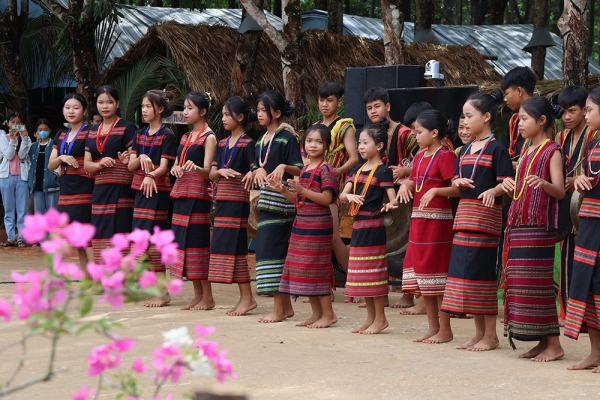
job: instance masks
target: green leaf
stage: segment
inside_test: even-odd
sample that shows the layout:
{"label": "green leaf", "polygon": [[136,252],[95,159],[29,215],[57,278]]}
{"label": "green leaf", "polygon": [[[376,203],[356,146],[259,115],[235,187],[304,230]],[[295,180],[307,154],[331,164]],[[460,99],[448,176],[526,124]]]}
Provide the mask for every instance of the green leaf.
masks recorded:
{"label": "green leaf", "polygon": [[89,313],[91,311],[93,304],[92,300],[88,297],[86,297],[82,300],[82,304],[80,310],[80,316],[83,317]]}
{"label": "green leaf", "polygon": [[87,323],[79,327],[79,328],[75,333],[76,337],[77,336],[86,331],[94,327],[94,324],[92,323]]}

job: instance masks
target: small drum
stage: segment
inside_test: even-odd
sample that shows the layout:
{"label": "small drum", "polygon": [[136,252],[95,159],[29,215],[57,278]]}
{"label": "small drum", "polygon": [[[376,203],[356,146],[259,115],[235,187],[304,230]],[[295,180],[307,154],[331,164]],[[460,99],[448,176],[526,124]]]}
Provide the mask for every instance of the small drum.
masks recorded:
{"label": "small drum", "polygon": [[573,227],[577,230],[579,229],[580,220],[579,217],[579,213],[582,203],[583,199],[583,195],[579,191],[575,190],[572,195],[570,202],[570,215]]}
{"label": "small drum", "polygon": [[257,208],[260,194],[260,190],[251,190],[250,193],[250,212],[247,225],[247,230],[248,238],[256,238],[256,234],[258,225],[259,210]]}

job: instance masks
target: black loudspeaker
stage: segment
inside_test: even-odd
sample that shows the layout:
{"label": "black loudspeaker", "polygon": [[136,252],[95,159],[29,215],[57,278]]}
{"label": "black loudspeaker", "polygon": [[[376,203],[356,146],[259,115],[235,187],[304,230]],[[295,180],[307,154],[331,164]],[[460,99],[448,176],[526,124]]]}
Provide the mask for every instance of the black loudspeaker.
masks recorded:
{"label": "black loudspeaker", "polygon": [[367,90],[376,87],[381,87],[385,89],[426,87],[426,81],[424,77],[425,67],[410,65],[394,65],[392,66],[379,66],[359,68],[347,68],[345,79],[345,116],[353,118],[357,129],[365,125],[368,120],[366,114],[365,105],[363,100],[364,94]]}
{"label": "black loudspeaker", "polygon": [[[419,88],[399,89],[392,89],[388,91],[391,106],[390,113],[391,119],[395,121],[402,121],[406,111],[413,103],[420,102],[427,102],[431,104],[433,108],[443,113],[446,118],[453,121],[458,122],[464,104],[471,94],[478,92],[478,86],[471,86],[426,87]],[[454,144],[463,145],[453,140]]]}

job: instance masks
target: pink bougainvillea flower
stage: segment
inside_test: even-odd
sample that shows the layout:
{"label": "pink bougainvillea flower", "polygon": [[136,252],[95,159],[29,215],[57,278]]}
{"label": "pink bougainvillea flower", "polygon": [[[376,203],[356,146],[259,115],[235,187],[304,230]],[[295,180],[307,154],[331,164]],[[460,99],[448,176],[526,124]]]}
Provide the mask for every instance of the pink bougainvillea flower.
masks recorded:
{"label": "pink bougainvillea flower", "polygon": [[181,292],[182,288],[183,282],[181,279],[177,278],[172,278],[167,284],[167,289],[170,294],[177,295]]}
{"label": "pink bougainvillea flower", "polygon": [[72,262],[65,262],[59,257],[58,261],[55,257],[55,261],[53,265],[53,268],[56,273],[61,276],[65,276],[69,277],[74,280],[81,279],[85,274],[79,269],[78,265]]}
{"label": "pink bougainvillea flower", "polygon": [[93,280],[99,281],[105,277],[104,267],[102,265],[96,264],[93,262],[88,262],[86,268],[90,276]]}
{"label": "pink bougainvillea flower", "polygon": [[120,308],[123,306],[124,302],[124,297],[122,294],[118,293],[104,293],[97,302],[101,303],[108,302],[112,307],[116,308]]}
{"label": "pink bougainvillea flower", "polygon": [[59,228],[63,227],[69,223],[69,219],[68,214],[64,213],[65,212],[60,212],[54,208],[50,208],[44,215],[46,222],[46,226],[48,233],[54,233],[58,232]]}
{"label": "pink bougainvillea flower", "polygon": [[13,311],[9,303],[5,300],[0,297],[0,317],[4,318],[5,322],[10,322],[12,315]]}
{"label": "pink bougainvillea flower", "polygon": [[156,349],[151,353],[153,358],[153,364],[154,368],[159,369],[165,364],[167,357],[173,356],[177,356],[180,354],[180,350],[174,345],[168,342],[162,344],[160,348]]}
{"label": "pink bougainvillea flower", "polygon": [[150,287],[155,285],[157,283],[157,279],[155,273],[151,272],[152,271],[145,270],[140,278],[139,283],[142,288],[146,289]]}
{"label": "pink bougainvillea flower", "polygon": [[112,350],[119,352],[126,352],[130,350],[134,347],[135,343],[135,340],[131,339],[123,338],[124,339],[114,340],[113,341],[110,346]]}
{"label": "pink bougainvillea flower", "polygon": [[121,363],[121,358],[119,354],[111,354],[111,345],[102,345],[96,347],[92,349],[92,354],[87,357],[89,361],[88,362],[89,367],[88,371],[88,375],[91,377],[101,374],[104,370],[117,368]]}
{"label": "pink bougainvillea flower", "polygon": [[80,392],[74,392],[72,398],[74,400],[85,400],[91,398],[95,395],[96,390],[92,388],[87,389],[87,386],[83,385],[82,385],[79,391]]}
{"label": "pink bougainvillea flower", "polygon": [[158,251],[162,252],[164,247],[167,245],[172,244],[175,238],[174,234],[172,230],[166,230],[162,231],[158,226],[154,226],[154,232],[150,239],[150,242],[155,245]]}
{"label": "pink bougainvillea flower", "polygon": [[77,248],[84,248],[88,247],[90,242],[94,235],[95,231],[95,227],[90,224],[84,224],[77,221],[72,221],[66,228],[62,230],[62,233],[72,247]]}
{"label": "pink bougainvillea flower", "polygon": [[216,329],[214,326],[204,327],[204,326],[200,324],[195,324],[195,329],[199,336],[203,338],[216,331]]}
{"label": "pink bougainvillea flower", "polygon": [[127,236],[133,242],[131,248],[131,253],[136,256],[140,256],[140,255],[144,254],[147,249],[149,244],[150,234],[148,231],[137,228]]}
{"label": "pink bougainvillea flower", "polygon": [[114,272],[118,270],[122,267],[123,254],[120,251],[113,248],[105,249],[101,250],[101,256],[104,262],[105,266],[105,270],[109,272]]}
{"label": "pink bougainvillea flower", "polygon": [[134,362],[132,366],[132,370],[139,373],[144,373],[149,367],[149,365],[144,365],[142,359],[143,358],[137,358]]}
{"label": "pink bougainvillea flower", "polygon": [[121,233],[117,233],[112,237],[111,242],[112,245],[115,250],[119,251],[128,249],[130,246],[130,241],[127,235]]}
{"label": "pink bougainvillea flower", "polygon": [[103,287],[106,289],[114,291],[121,291],[124,287],[123,283],[125,276],[123,272],[120,271],[115,273],[111,276],[102,278],[101,282]]}
{"label": "pink bougainvillea flower", "polygon": [[164,264],[174,264],[178,259],[178,254],[177,250],[178,248],[178,244],[176,243],[171,243],[162,247],[161,251],[161,262]]}
{"label": "pink bougainvillea flower", "polygon": [[33,215],[27,215],[24,221],[23,238],[29,243],[38,243],[46,237],[48,232],[47,227],[46,219],[44,215],[37,213]]}
{"label": "pink bougainvillea flower", "polygon": [[61,237],[55,236],[48,240],[42,241],[41,246],[42,250],[47,254],[66,254],[69,250],[69,244],[65,239]]}
{"label": "pink bougainvillea flower", "polygon": [[233,379],[237,378],[234,372],[233,374],[232,368],[233,362],[225,358],[227,352],[226,348],[220,352],[218,356],[214,361],[214,366],[217,371],[215,375],[216,379],[222,384],[225,380],[228,375]]}

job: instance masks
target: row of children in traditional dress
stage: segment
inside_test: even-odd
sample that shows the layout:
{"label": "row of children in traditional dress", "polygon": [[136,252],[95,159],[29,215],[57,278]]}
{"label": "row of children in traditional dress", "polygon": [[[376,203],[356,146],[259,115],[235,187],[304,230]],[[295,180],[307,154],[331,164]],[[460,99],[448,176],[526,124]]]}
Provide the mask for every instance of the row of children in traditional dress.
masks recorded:
{"label": "row of children in traditional dress", "polygon": [[[481,351],[497,348],[497,257],[502,227],[502,195],[507,192],[512,198],[504,241],[504,272],[505,333],[510,340],[540,341],[538,345],[522,356],[544,361],[562,357],[553,287],[554,242],[559,222],[559,204],[565,193],[564,163],[568,164],[566,186],[584,192],[580,231],[574,257],[565,257],[565,263],[574,262],[572,273],[566,267],[570,291],[566,303],[566,334],[576,339],[584,324],[591,329],[592,355],[574,368],[599,365],[600,342],[600,275],[596,264],[599,246],[592,232],[600,215],[596,174],[600,171],[600,150],[592,132],[600,128],[600,90],[564,89],[566,132],[561,133],[561,144],[552,140],[556,111],[546,99],[532,96],[536,81],[530,69],[516,69],[503,78],[501,91],[473,94],[464,105],[460,138],[466,144],[455,153],[447,139],[447,118],[429,106],[412,121],[414,130],[389,120],[389,100],[384,88],[369,89],[364,98],[371,124],[360,132],[357,147],[352,120],[336,116],[344,92],[340,84],[329,82],[320,87],[319,104],[324,120],[303,132],[300,142],[294,129],[282,121],[293,111],[280,93],[268,90],[259,97],[255,114],[239,96],[228,99],[223,106],[223,126],[231,134],[219,142],[205,120],[213,100],[207,92],[192,92],[185,97],[184,118],[194,128],[177,145],[174,133],[160,122],[173,111],[167,92],[150,91],[142,98],[142,116],[148,126],[140,130],[118,116],[119,96],[114,88],[104,85],[97,92],[97,107],[103,121],[94,127],[85,125],[86,100],[77,94],[67,94],[62,108],[71,128],[59,134],[48,163],[50,168],[62,168],[62,182],[58,208],[75,220],[96,226],[92,247],[96,261],[115,233],[160,227],[166,230],[170,200],[175,200],[171,226],[179,246],[177,262],[169,266],[171,275],[192,280],[195,296],[183,309],[210,309],[215,306],[210,282],[239,284],[240,300],[228,315],[242,315],[255,308],[248,267],[246,226],[249,213],[249,189],[260,188],[259,217],[256,241],[257,294],[274,294],[274,310],[260,322],[279,322],[294,315],[290,296],[309,296],[313,315],[297,325],[321,329],[337,322],[330,298],[333,282],[331,249],[348,273],[345,296],[366,298],[367,318],[353,333],[377,334],[388,326],[384,310],[388,289],[386,235],[381,213],[414,201],[402,289],[409,295],[421,296],[429,319],[429,331],[416,341],[439,344],[453,339],[449,315],[474,315],[475,333],[471,340],[457,348]],[[498,106],[503,97],[518,116],[511,121],[511,142],[508,150],[491,134]],[[354,221],[349,255],[338,233],[338,201],[349,203]],[[255,118],[266,131],[256,143],[244,131]],[[158,254],[150,248],[147,261],[158,275],[166,272]],[[211,181],[217,181],[214,226],[210,241]],[[168,295],[146,302],[147,307],[161,307],[169,301]],[[448,197],[461,197],[454,219]],[[92,256],[89,249],[79,252],[83,266]],[[309,160],[304,166],[300,146]],[[171,190],[169,173],[177,179]],[[356,147],[365,162],[359,165]],[[402,183],[397,193],[393,183]]]}

